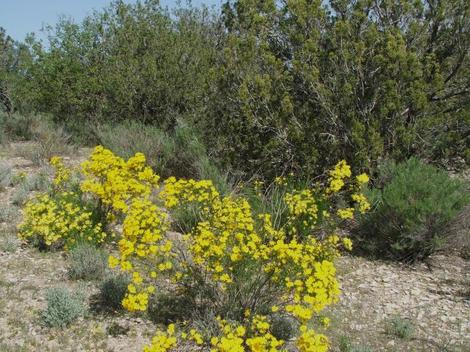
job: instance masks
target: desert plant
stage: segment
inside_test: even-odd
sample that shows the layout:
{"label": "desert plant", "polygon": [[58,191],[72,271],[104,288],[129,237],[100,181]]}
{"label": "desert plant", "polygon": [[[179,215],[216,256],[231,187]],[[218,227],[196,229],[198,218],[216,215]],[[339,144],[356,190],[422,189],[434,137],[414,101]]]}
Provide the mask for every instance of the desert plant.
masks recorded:
{"label": "desert plant", "polygon": [[0,231],[0,249],[5,252],[13,253],[14,252],[19,248],[20,244],[20,243],[16,235],[8,231]]}
{"label": "desert plant", "polygon": [[103,225],[99,222],[101,218],[94,207],[83,201],[79,192],[68,191],[56,191],[51,195],[44,193],[37,194],[25,204],[23,220],[19,227],[19,236],[21,239],[28,240],[39,247],[45,249],[64,247],[68,249],[75,247],[78,243],[85,242],[93,243],[96,245],[102,243],[106,239],[107,235],[103,230]]}
{"label": "desert plant", "polygon": [[41,170],[40,172],[33,175],[32,175],[26,179],[27,188],[31,191],[40,191],[44,192],[49,190],[51,186],[51,181],[49,176],[45,170]]}
{"label": "desert plant", "polygon": [[0,191],[4,190],[7,187],[11,185],[12,174],[12,170],[11,166],[10,166],[5,163],[0,163]]}
{"label": "desert plant", "polygon": [[339,348],[340,352],[373,352],[373,349],[369,347],[360,345],[356,345],[352,343],[350,338],[349,336],[341,335],[339,339]]}
{"label": "desert plant", "polygon": [[191,304],[185,296],[186,295],[176,295],[172,293],[160,292],[153,297],[149,302],[148,314],[153,321],[160,324],[168,324],[179,321],[183,321],[184,319],[189,317],[194,318],[194,309],[191,308]]}
{"label": "desert plant", "polygon": [[452,219],[462,211],[465,205],[470,202],[470,196],[467,185],[458,179],[452,178],[444,171],[424,163],[415,158],[411,158],[407,161],[399,164],[392,163],[383,168],[377,181],[378,187],[372,190],[369,195],[374,205],[372,211],[361,219],[360,224],[356,231],[359,240],[358,244],[370,252],[375,252],[376,255],[382,255],[403,260],[412,261],[425,258],[445,245],[448,235],[447,228]]}
{"label": "desert plant", "polygon": [[274,336],[278,339],[282,340],[287,341],[294,337],[297,329],[298,329],[297,322],[293,319],[287,316],[278,315],[274,315],[271,322],[271,331]]}
{"label": "desert plant", "polygon": [[126,294],[128,285],[131,281],[129,275],[123,273],[118,274],[109,276],[102,281],[100,288],[100,301],[104,306],[115,309],[122,309],[122,301]]}
{"label": "desert plant", "polygon": [[12,174],[11,179],[10,185],[13,186],[23,185],[27,179],[27,175],[26,172],[22,171],[20,172],[16,172]]}
{"label": "desert plant", "polygon": [[85,296],[82,291],[71,292],[65,287],[49,288],[46,294],[47,308],[42,313],[42,320],[45,325],[51,327],[58,327],[63,328],[86,313]]}
{"label": "desert plant", "polygon": [[33,126],[35,125],[37,118],[35,115],[27,114],[26,115],[15,113],[3,118],[2,128],[4,132],[10,139],[27,141],[32,139],[34,134],[33,131]]}
{"label": "desert plant", "polygon": [[385,329],[386,333],[403,339],[407,339],[411,338],[414,332],[414,327],[410,320],[403,318],[400,316],[395,316],[387,322]]}
{"label": "desert plant", "polygon": [[70,143],[70,137],[61,126],[56,126],[48,119],[44,117],[39,117],[33,129],[33,139],[36,143],[36,147],[32,150],[32,154],[30,159],[34,164],[39,165],[46,164],[53,156],[60,155],[69,154],[75,149]]}
{"label": "desert plant", "polygon": [[[131,276],[121,306],[130,311],[147,311],[151,297],[160,294],[159,318],[165,321],[193,319],[198,328],[189,328],[188,334],[196,344],[217,345],[235,333],[239,338],[235,345],[280,347],[285,343],[272,334],[274,330],[278,336],[289,336],[285,321],[278,321],[281,316],[292,320],[296,344],[301,352],[311,351],[311,345],[320,350],[327,350],[328,342],[323,333],[312,330],[310,323],[328,323],[318,318],[323,309],[337,300],[340,292],[335,272],[334,261],[344,248],[351,249],[351,241],[330,232],[317,237],[317,220],[321,216],[327,217],[339,226],[343,221],[367,210],[369,204],[360,190],[369,178],[364,174],[354,177],[348,164],[343,159],[330,171],[326,184],[304,189],[288,189],[278,201],[285,203],[286,220],[274,226],[270,212],[252,208],[247,198],[236,194],[224,195],[216,189],[212,181],[169,177],[160,184],[160,179],[146,163],[145,154],[137,153],[126,161],[99,145],[82,165],[79,192],[68,192],[68,180],[72,172],[59,158],[52,158],[51,163],[56,169],[53,192],[40,195],[25,207],[25,220],[20,227],[21,238],[40,237],[47,246],[64,241],[68,249],[72,243],[68,239],[80,238],[84,241],[103,240],[101,227],[93,223],[92,213],[85,207],[89,203],[98,204],[119,238],[119,251],[108,259],[109,266]],[[89,267],[97,268],[104,260],[89,252],[97,250],[87,244],[86,250],[77,246],[68,254],[72,264],[77,263],[77,269],[69,270],[75,278],[89,278]],[[176,210],[193,205],[199,210],[183,237],[168,231]],[[161,337],[168,335],[176,344],[175,326],[170,324],[165,333],[159,331],[152,341],[153,347],[157,349]],[[337,198],[345,190],[347,204],[335,204]],[[331,204],[325,209],[319,206],[322,201]],[[112,299],[117,306],[120,295]],[[175,290],[173,296],[164,295]],[[171,310],[167,315],[164,307]],[[181,304],[188,309],[179,309]]]}
{"label": "desert plant", "polygon": [[106,273],[107,267],[107,254],[101,249],[95,247],[88,243],[84,242],[77,245],[71,250],[68,253],[69,265],[68,272],[69,278],[76,280],[80,279],[87,280],[97,280],[103,278]]}
{"label": "desert plant", "polygon": [[16,206],[23,206],[27,200],[30,194],[30,190],[27,184],[21,184],[15,191],[12,196],[11,199],[12,204]]}
{"label": "desert plant", "polygon": [[14,205],[10,205],[10,206],[7,205],[1,208],[0,209],[0,223],[3,222],[11,224],[12,223],[16,223],[16,220],[19,218],[20,212],[18,207]]}

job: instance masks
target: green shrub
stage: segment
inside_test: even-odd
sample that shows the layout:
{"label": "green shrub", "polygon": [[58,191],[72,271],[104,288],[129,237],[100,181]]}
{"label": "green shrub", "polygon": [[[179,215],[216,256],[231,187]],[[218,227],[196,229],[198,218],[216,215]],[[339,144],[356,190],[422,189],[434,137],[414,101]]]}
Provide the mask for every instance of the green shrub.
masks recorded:
{"label": "green shrub", "polygon": [[344,335],[341,335],[339,341],[339,348],[340,352],[373,352],[373,349],[369,347],[365,346],[358,345],[354,345],[349,337]]}
{"label": "green shrub", "polygon": [[9,116],[3,116],[2,130],[3,130],[6,136],[13,140],[20,140],[25,141],[33,139],[33,128],[37,120],[36,116],[30,114],[26,115],[15,113]]}
{"label": "green shrub", "polygon": [[12,180],[12,167],[4,163],[0,163],[0,191],[4,190],[7,187],[11,186]]}
{"label": "green shrub", "polygon": [[298,323],[293,319],[287,316],[275,315],[271,321],[271,333],[278,339],[286,341],[290,340],[295,335]]}
{"label": "green shrub", "polygon": [[387,334],[392,335],[398,337],[402,339],[408,339],[413,336],[414,331],[414,327],[412,323],[407,319],[405,319],[399,316],[396,316],[387,322],[385,330]]}
{"label": "green shrub", "polygon": [[358,238],[357,244],[371,253],[408,261],[412,261],[425,258],[439,249],[443,248],[449,236],[447,229],[449,224],[463,209],[470,200],[467,185],[460,180],[451,178],[446,172],[424,163],[412,157],[408,161],[396,165],[391,163],[380,169],[380,173],[376,188],[370,192],[369,197],[372,201],[373,207],[372,211],[361,219],[360,224],[356,231]]}
{"label": "green shrub", "polygon": [[23,206],[28,198],[30,194],[29,186],[25,184],[21,184],[15,191],[12,196],[11,201],[15,206]]}
{"label": "green shrub", "polygon": [[[151,319],[158,324],[167,324],[178,321],[183,321],[189,318],[195,318],[194,315],[196,310],[198,310],[191,306],[191,303],[186,296],[163,292],[160,292],[152,297],[149,303],[148,313]],[[206,320],[204,316],[194,320]]]}
{"label": "green shrub", "polygon": [[[418,154],[439,160],[468,158],[470,151],[469,125],[467,40],[470,28],[463,21],[469,11],[465,1],[453,0],[440,3],[437,9],[424,1],[407,1],[390,8],[389,2],[382,1],[371,7],[367,2],[347,1],[323,1],[291,7],[284,3],[269,2],[251,6],[236,0],[225,4],[222,11],[178,7],[172,13],[150,1],[134,4],[115,2],[78,23],[64,19],[59,21],[46,46],[31,39],[29,50],[36,60],[29,60],[12,74],[13,99],[17,107],[23,101],[29,102],[37,109],[54,115],[54,121],[71,126],[76,134],[93,135],[90,126],[133,119],[172,133],[179,118],[192,122],[203,136],[210,155],[230,169],[242,170],[248,177],[256,171],[272,178],[291,169],[304,175],[318,174],[335,161],[345,157],[356,169],[375,166],[377,160],[389,155],[400,160]],[[305,20],[309,15],[318,19],[314,24]],[[28,135],[27,123],[22,125],[27,130],[15,134]],[[21,50],[12,50],[12,58]]]}
{"label": "green shrub", "polygon": [[86,313],[85,296],[81,291],[71,292],[66,288],[62,287],[56,287],[48,290],[46,294],[47,308],[42,313],[42,319],[45,325],[51,327],[59,327],[63,328]]}
{"label": "green shrub", "polygon": [[97,280],[103,278],[107,270],[107,255],[104,251],[93,246],[87,243],[80,243],[70,251],[68,255],[69,263],[68,273],[70,278],[76,280],[82,279],[85,280]]}
{"label": "green shrub", "polygon": [[115,275],[107,277],[102,283],[100,289],[100,301],[104,306],[115,309],[122,309],[122,301],[126,295],[128,284],[130,283],[130,279],[128,275],[120,273],[120,274]]}
{"label": "green shrub", "polygon": [[31,191],[47,191],[50,189],[51,185],[51,181],[49,175],[43,170],[31,176],[26,179],[27,188]]}
{"label": "green shrub", "polygon": [[19,241],[17,236],[9,231],[2,231],[4,230],[0,231],[0,250],[5,252],[14,253],[18,249],[20,245],[20,241]]}
{"label": "green shrub", "polygon": [[7,205],[0,208],[0,223],[4,222],[5,223],[10,223],[8,224],[16,223],[16,221],[19,217],[20,213],[19,209],[17,206],[11,205],[9,206]]}
{"label": "green shrub", "polygon": [[16,172],[18,173],[14,173],[11,178],[10,186],[14,186],[23,185],[27,179],[27,176],[25,172]]}
{"label": "green shrub", "polygon": [[33,139],[36,143],[29,159],[36,165],[41,165],[49,161],[51,157],[59,155],[71,154],[74,150],[74,148],[70,143],[70,136],[66,133],[62,127],[55,125],[45,117],[39,117],[38,120],[33,129]]}

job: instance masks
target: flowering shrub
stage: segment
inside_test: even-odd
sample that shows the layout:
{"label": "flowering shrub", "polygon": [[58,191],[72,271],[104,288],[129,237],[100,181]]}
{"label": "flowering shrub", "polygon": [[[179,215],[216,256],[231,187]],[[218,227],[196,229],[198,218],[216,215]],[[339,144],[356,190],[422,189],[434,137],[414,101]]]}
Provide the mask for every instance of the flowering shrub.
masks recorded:
{"label": "flowering shrub", "polygon": [[82,172],[85,178],[81,184],[81,191],[93,194],[100,199],[104,205],[115,211],[126,213],[128,209],[129,202],[134,199],[149,196],[153,187],[158,186],[159,176],[154,173],[150,167],[146,166],[146,161],[145,157],[141,152],[125,161],[100,145],[94,149],[89,159],[82,164]]}
{"label": "flowering shrub", "polygon": [[106,237],[106,233],[104,232],[100,223],[95,223],[93,219],[93,214],[91,210],[84,208],[82,204],[76,202],[77,195],[74,193],[64,192],[52,197],[47,194],[40,194],[26,204],[24,208],[24,220],[19,226],[19,238],[24,239],[39,240],[41,244],[47,247],[54,245],[59,246],[63,244],[68,248],[79,242],[89,242],[97,244],[102,243]]}
{"label": "flowering shrub", "polygon": [[[118,257],[110,256],[109,265],[131,274],[132,280],[122,304],[129,311],[147,311],[150,296],[159,288],[159,279],[169,279],[175,292],[187,292],[189,300],[194,300],[194,307],[208,302],[219,317],[219,334],[208,336],[194,329],[177,334],[172,326],[156,335],[147,351],[162,351],[176,347],[178,339],[188,339],[197,344],[210,346],[214,351],[251,350],[256,351],[277,350],[285,344],[270,333],[271,315],[282,313],[293,317],[301,324],[296,346],[302,351],[323,351],[328,345],[326,337],[315,332],[310,326],[324,307],[337,301],[339,292],[333,261],[339,254],[340,246],[350,248],[352,243],[333,234],[321,241],[314,236],[319,209],[314,195],[318,190],[303,189],[286,192],[284,199],[288,213],[286,222],[278,226],[272,224],[270,213],[255,213],[247,199],[235,195],[221,196],[209,180],[187,180],[171,177],[165,180],[156,197],[152,191],[158,184],[158,177],[145,167],[145,158],[140,153],[126,162],[99,146],[84,165],[84,172],[87,178],[82,184],[81,190],[90,192],[110,207],[109,211],[124,216]],[[171,214],[186,207],[197,207],[200,220],[180,237],[170,238],[167,233],[171,222]],[[323,198],[330,198],[344,187],[351,176],[350,167],[342,160],[330,174],[329,184]],[[362,194],[355,192],[351,199],[360,211],[367,211],[368,203]],[[352,217],[356,209],[352,207],[337,210],[338,216],[345,219]],[[359,186],[368,181],[367,175],[360,175],[356,182]],[[310,231],[310,236],[297,236],[298,232]],[[322,216],[328,216],[324,208]]]}
{"label": "flowering shrub", "polygon": [[[327,351],[328,339],[317,330],[328,324],[328,320],[320,317],[321,310],[338,300],[339,290],[334,263],[342,248],[351,249],[351,241],[331,233],[321,238],[316,235],[319,218],[326,219],[333,225],[337,219],[350,219],[356,211],[365,212],[369,206],[365,197],[359,192],[361,185],[369,181],[365,174],[351,180],[350,167],[342,160],[333,170],[323,193],[319,184],[313,188],[292,188],[284,177],[276,181],[278,187],[285,188],[279,201],[286,213],[283,221],[273,220],[271,213],[255,210],[247,198],[234,194],[222,197],[210,180],[187,180],[170,177],[159,186],[159,177],[145,164],[145,156],[139,153],[125,161],[102,147],[96,147],[89,159],[82,164],[83,179],[79,187],[84,196],[97,200],[108,220],[123,224],[118,243],[118,255],[108,257],[109,267],[117,267],[132,277],[122,304],[128,311],[144,311],[148,309],[150,297],[158,290],[173,290],[178,295],[184,295],[195,311],[210,311],[216,318],[216,329],[205,331],[187,326],[177,330],[175,325],[169,325],[166,331],[159,331],[145,351],[165,351],[177,348],[182,340],[216,351],[276,351],[285,348],[286,342],[273,334],[272,322],[281,315],[297,321],[296,345],[299,351]],[[49,219],[57,217],[53,199],[45,198],[41,201],[27,206],[25,228],[39,226],[49,244],[58,238],[70,238],[65,229],[73,228]],[[175,213],[189,207],[198,210],[198,220],[181,235],[172,234],[168,231]],[[340,191],[347,188],[349,196],[348,207],[339,208],[333,204]],[[57,163],[57,185],[62,185],[68,173]],[[66,223],[71,213],[75,219],[81,219],[73,207],[66,213],[60,213]],[[84,225],[75,225],[80,234],[86,234]],[[59,223],[63,231],[49,231]],[[50,210],[55,216],[42,215]],[[83,214],[85,224],[92,225]],[[97,224],[90,228],[102,230]],[[26,233],[39,232],[37,228]]]}
{"label": "flowering shrub", "polygon": [[51,193],[37,193],[25,206],[23,212],[23,221],[19,226],[19,237],[24,240],[32,240],[37,242],[40,246],[51,247],[51,246],[58,247],[64,246],[68,248],[75,246],[78,242],[87,242],[95,244],[99,244],[103,242],[107,236],[101,224],[97,221],[94,213],[94,209],[83,202],[81,192],[70,189],[74,187],[70,183],[73,172],[63,164],[62,159],[58,157],[53,157],[50,162],[55,170],[55,176],[53,182],[54,187]]}

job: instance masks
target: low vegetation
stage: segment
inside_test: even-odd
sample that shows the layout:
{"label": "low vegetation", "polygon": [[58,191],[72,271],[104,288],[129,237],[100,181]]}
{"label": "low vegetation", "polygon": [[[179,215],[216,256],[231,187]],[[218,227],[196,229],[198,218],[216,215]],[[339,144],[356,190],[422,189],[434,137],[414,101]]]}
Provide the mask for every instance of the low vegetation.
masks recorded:
{"label": "low vegetation", "polygon": [[[447,246],[447,242],[455,242],[452,237],[454,233],[447,231],[452,220],[463,211],[465,206],[470,204],[470,196],[468,184],[456,178],[452,178],[444,171],[426,164],[413,157],[405,162],[397,164],[392,163],[386,164],[380,169],[375,189],[369,193],[374,210],[362,218],[357,232],[362,236],[361,242],[366,250],[378,256],[383,257],[395,258],[407,261],[421,260]],[[454,243],[454,248],[457,249],[458,243]]]}
{"label": "low vegetation", "polygon": [[131,282],[129,275],[125,273],[121,273],[119,274],[114,274],[107,277],[102,281],[100,288],[100,303],[105,307],[114,309],[119,310],[123,309],[122,302],[125,297],[127,292],[128,286]]}
{"label": "low vegetation", "polygon": [[69,263],[68,274],[71,279],[78,280],[97,280],[101,279],[106,275],[107,267],[107,255],[104,251],[86,243],[79,244],[71,250],[69,251],[68,255]]}
{"label": "low vegetation", "polygon": [[63,328],[78,318],[83,316],[86,311],[85,295],[81,292],[70,292],[68,289],[61,287],[56,288],[52,288],[46,293],[47,307],[42,313],[42,319],[45,325],[52,327],[56,327]]}
{"label": "low vegetation", "polygon": [[403,339],[408,339],[412,337],[414,328],[412,323],[407,319],[405,319],[399,316],[396,316],[390,320],[387,324],[386,329],[386,333],[397,337]]}

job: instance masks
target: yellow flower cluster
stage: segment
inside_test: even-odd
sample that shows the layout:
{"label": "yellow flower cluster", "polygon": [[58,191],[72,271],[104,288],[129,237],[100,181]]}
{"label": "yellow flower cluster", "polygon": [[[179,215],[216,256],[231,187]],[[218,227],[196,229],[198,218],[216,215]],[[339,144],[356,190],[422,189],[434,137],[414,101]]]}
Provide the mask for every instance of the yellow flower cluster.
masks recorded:
{"label": "yellow flower cluster", "polygon": [[219,336],[212,337],[210,341],[211,347],[211,352],[245,352],[245,346],[247,346],[249,351],[256,352],[272,352],[279,351],[279,349],[284,343],[284,341],[278,339],[269,332],[270,324],[266,321],[266,317],[257,315],[252,320],[250,328],[250,337],[248,337],[247,328],[242,325],[231,324],[219,317],[218,319],[221,335]]}
{"label": "yellow flower cluster", "polygon": [[164,206],[168,209],[170,209],[183,204],[193,202],[202,205],[202,207],[208,207],[213,201],[219,197],[219,193],[215,188],[210,180],[205,180],[197,181],[192,179],[188,180],[182,179],[177,180],[175,177],[170,177],[164,181],[164,187],[160,194],[160,198],[164,201]]}
{"label": "yellow flower cluster", "polygon": [[338,216],[342,219],[353,219],[354,217],[354,208],[348,207],[350,208],[338,209],[337,212]]}
{"label": "yellow flower cluster", "polygon": [[355,201],[358,205],[359,211],[363,214],[369,210],[370,208],[370,204],[367,199],[364,195],[359,193],[355,193],[354,195],[353,193],[351,197],[353,201]]}
{"label": "yellow flower cluster", "polygon": [[126,161],[101,146],[96,146],[89,159],[82,163],[82,172],[86,179],[81,184],[81,190],[84,192],[90,192],[99,198],[105,205],[110,207],[114,210],[123,213],[127,212],[130,201],[136,198],[149,196],[153,188],[158,184],[159,178],[150,167],[146,165],[146,158],[142,153],[138,153]]}
{"label": "yellow flower cluster", "polygon": [[100,223],[94,223],[91,211],[87,211],[82,205],[76,203],[77,195],[72,192],[62,192],[54,197],[44,194],[39,194],[25,205],[23,221],[19,226],[19,237],[22,239],[30,239],[37,238],[47,246],[51,246],[57,243],[64,244],[68,247],[74,246],[77,242],[83,242],[102,243],[106,237],[106,233],[104,232]]}
{"label": "yellow flower cluster", "polygon": [[345,179],[351,177],[351,167],[347,164],[345,160],[342,160],[336,164],[333,170],[330,171],[329,185],[326,189],[327,193],[333,193],[337,192],[341,190],[345,184]]}
{"label": "yellow flower cluster", "polygon": [[[343,160],[335,165],[334,169],[330,171],[329,184],[326,190],[326,193],[331,195],[340,191],[344,188],[347,179],[351,177],[351,170],[349,165]],[[366,212],[370,209],[370,205],[366,197],[360,191],[361,187],[369,182],[369,178],[367,174],[363,173],[356,176],[356,184],[351,186],[351,189],[356,189],[355,193],[351,194],[351,200],[356,204],[359,211],[362,214]],[[355,208],[348,207],[343,209],[338,209],[336,212],[340,219],[346,220],[354,218]]]}
{"label": "yellow flower cluster", "polygon": [[167,328],[166,332],[158,331],[154,337],[152,338],[152,342],[150,346],[145,346],[143,352],[165,352],[177,346],[177,339],[175,333],[175,324],[170,324]]}
{"label": "yellow flower cluster", "polygon": [[53,184],[58,188],[60,188],[64,186],[70,179],[72,174],[72,171],[64,165],[63,160],[61,157],[55,156],[53,157],[52,157],[50,161],[50,165],[55,169],[55,175],[53,180]]}
{"label": "yellow flower cluster", "polygon": [[295,233],[299,231],[310,231],[315,229],[318,216],[318,208],[315,199],[314,199],[312,190],[308,189],[304,189],[299,191],[295,190],[291,192],[286,193],[284,200],[288,207],[289,212],[288,217],[288,223],[289,229]]}
{"label": "yellow flower cluster", "polygon": [[297,347],[299,351],[308,352],[327,352],[329,345],[328,340],[325,335],[315,333],[315,331],[306,327],[307,326],[303,326],[299,329],[301,330],[301,334],[298,338],[296,342]]}
{"label": "yellow flower cluster", "polygon": [[[172,268],[171,256],[172,242],[164,236],[168,228],[168,219],[167,214],[162,211],[147,198],[137,198],[131,204],[127,215],[124,220],[122,232],[122,237],[119,242],[119,248],[120,258],[115,260],[123,271],[131,271],[133,276],[132,282],[128,288],[128,292],[122,303],[124,307],[130,311],[134,311],[139,310],[143,311],[147,309],[149,296],[155,289],[153,285],[146,284],[143,279],[155,279],[157,276],[157,272],[164,272]],[[134,267],[130,259],[134,257],[141,258],[146,258],[139,267],[139,271]],[[113,262],[113,256],[109,260]]]}
{"label": "yellow flower cluster", "polygon": [[[332,240],[318,241],[312,236],[302,241],[288,238],[282,229],[277,230],[272,226],[270,214],[260,214],[257,218],[261,219],[261,227],[257,223],[247,199],[234,197],[219,197],[211,184],[198,185],[203,181],[184,182],[185,187],[180,194],[174,186],[176,182],[170,182],[171,192],[161,191],[161,197],[170,196],[172,206],[181,205],[189,201],[196,201],[199,197],[204,203],[205,219],[197,224],[193,231],[183,236],[190,251],[193,262],[199,272],[206,273],[216,282],[227,288],[240,285],[238,273],[244,270],[248,263],[264,274],[270,285],[278,287],[280,296],[284,297],[284,302],[273,308],[274,312],[281,310],[286,314],[291,314],[303,324],[308,322],[325,307],[338,299],[339,289],[332,260],[339,254],[337,236]],[[254,321],[259,332],[263,332],[263,336],[253,335],[254,327],[250,328],[251,336],[244,338],[225,326],[226,336],[212,338],[211,342],[214,351],[230,351],[243,350],[244,344],[252,351],[276,351],[280,345],[268,331],[270,325],[257,317]],[[286,196],[286,203],[291,202],[291,219],[294,223],[298,217],[311,213],[312,221],[316,213],[316,206],[311,192],[297,192]],[[303,343],[304,351],[317,351],[306,347],[308,343]],[[247,327],[241,326],[239,332]]]}
{"label": "yellow flower cluster", "polygon": [[[119,251],[119,259],[111,255],[108,260],[111,267],[119,266],[122,271],[131,272],[133,280],[122,303],[124,307],[130,311],[142,311],[147,309],[149,296],[156,288],[148,283],[157,277],[157,273],[167,271],[172,268],[171,256],[172,242],[165,237],[169,224],[168,214],[151,201],[150,197],[158,184],[159,178],[146,163],[145,155],[138,153],[126,161],[99,145],[94,150],[89,159],[82,164],[82,169],[86,178],[81,185],[81,190],[95,195],[111,212],[125,216],[123,221],[121,237],[118,243]],[[133,264],[134,257],[144,259],[138,269]]]}

